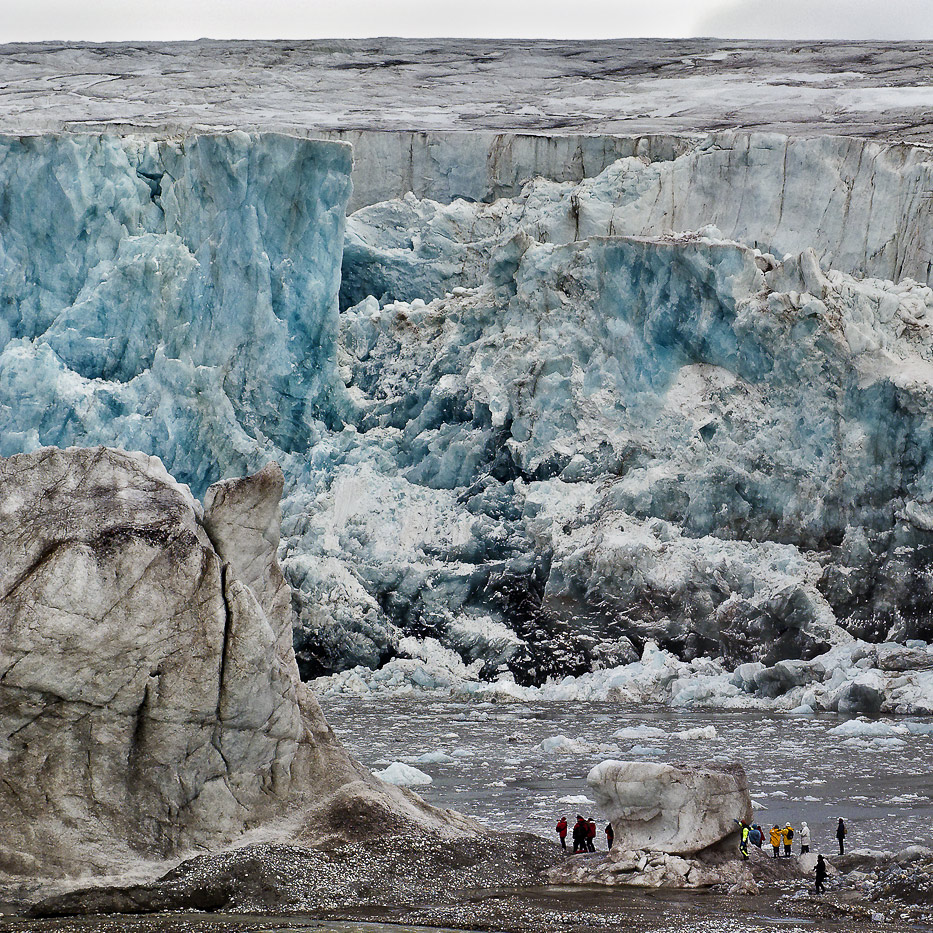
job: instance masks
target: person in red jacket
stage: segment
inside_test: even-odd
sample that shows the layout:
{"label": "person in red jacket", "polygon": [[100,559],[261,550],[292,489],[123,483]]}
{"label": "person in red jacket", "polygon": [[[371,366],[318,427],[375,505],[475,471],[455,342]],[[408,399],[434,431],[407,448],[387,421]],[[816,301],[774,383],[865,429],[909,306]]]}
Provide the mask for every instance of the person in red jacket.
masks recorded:
{"label": "person in red jacket", "polygon": [[611,822],[606,824],[605,831],[606,836],[607,840],[607,849],[611,850],[613,845],[614,839],[614,831]]}
{"label": "person in red jacket", "polygon": [[576,823],[573,828],[572,834],[573,844],[573,853],[582,852],[587,852],[587,842],[588,824],[581,815],[578,815]]}
{"label": "person in red jacket", "polygon": [[556,825],[556,830],[559,836],[562,848],[566,850],[566,839],[568,828],[566,817],[562,816]]}
{"label": "person in red jacket", "polygon": [[591,818],[587,822],[587,834],[586,838],[587,848],[588,852],[596,852],[595,841],[597,834],[597,829],[595,821]]}

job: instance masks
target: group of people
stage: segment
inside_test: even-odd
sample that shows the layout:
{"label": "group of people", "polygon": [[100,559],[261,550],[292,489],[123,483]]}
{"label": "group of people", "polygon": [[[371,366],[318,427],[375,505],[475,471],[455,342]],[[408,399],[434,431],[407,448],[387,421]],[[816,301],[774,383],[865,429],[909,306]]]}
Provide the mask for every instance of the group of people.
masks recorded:
{"label": "group of people", "polygon": [[[795,837],[795,830],[789,822],[782,828],[774,824],[767,835],[773,851],[773,859],[782,856],[788,859],[793,853],[793,845]],[[748,848],[749,842],[761,851],[765,838],[765,830],[757,823],[748,824],[745,820],[737,820],[741,830],[740,851],[744,859],[748,860]],[[805,820],[801,825],[799,836],[800,855],[810,852],[811,833]],[[839,817],[836,833],[840,856],[844,853],[847,830],[844,820]]]}
{"label": "group of people", "polygon": [[[596,852],[595,841],[597,835],[597,829],[595,821],[591,818],[585,818],[579,813],[571,834],[574,854],[581,852]],[[568,820],[562,816],[556,824],[556,829],[563,849],[567,849],[566,838],[568,831]],[[605,829],[608,850],[612,848],[614,837],[614,833],[611,823],[607,823]]]}
{"label": "group of people", "polygon": [[[783,846],[783,857],[791,858],[795,834],[795,830],[789,822],[782,828],[774,824],[767,835],[773,850],[773,858],[779,858]],[[749,859],[748,850],[749,843],[762,850],[765,839],[765,830],[757,823],[748,824],[745,820],[738,820],[741,832],[740,851],[745,860]],[[805,821],[801,825],[799,837],[801,855],[810,851],[810,831],[808,825]]]}
{"label": "group of people", "polygon": [[[799,839],[801,856],[810,852],[811,833],[807,822],[803,821],[798,835],[789,821],[783,828],[774,823],[767,836],[773,850],[773,858],[782,857],[791,858],[795,838]],[[597,835],[597,827],[594,820],[578,814],[571,833],[573,853],[596,852],[595,841]],[[744,820],[736,820],[740,828],[740,851],[744,860],[749,860],[748,847],[750,843],[762,851],[765,840],[765,829],[757,823],[749,823]],[[819,854],[815,868],[817,893],[823,893],[827,869],[823,854]],[[555,827],[563,849],[567,849],[568,820],[562,815]],[[847,829],[843,819],[839,817],[836,834],[840,855],[844,854]],[[614,838],[612,823],[606,823],[607,849],[612,849]]]}
{"label": "group of people", "polygon": [[[779,858],[783,846],[783,857],[788,858],[792,856],[795,832],[789,821],[783,828],[774,823],[769,833],[769,840],[773,850],[773,858]],[[739,820],[741,834],[740,841],[740,851],[744,860],[749,860],[748,848],[749,842],[762,850],[764,839],[764,829],[757,823],[748,824],[745,820]],[[827,876],[827,868],[823,855],[819,854],[815,868],[815,893],[823,893],[825,880]],[[801,855],[810,852],[810,831],[808,825],[804,820],[801,825],[799,836]],[[847,829],[843,818],[839,818],[835,835],[839,846],[839,854],[844,855]]]}

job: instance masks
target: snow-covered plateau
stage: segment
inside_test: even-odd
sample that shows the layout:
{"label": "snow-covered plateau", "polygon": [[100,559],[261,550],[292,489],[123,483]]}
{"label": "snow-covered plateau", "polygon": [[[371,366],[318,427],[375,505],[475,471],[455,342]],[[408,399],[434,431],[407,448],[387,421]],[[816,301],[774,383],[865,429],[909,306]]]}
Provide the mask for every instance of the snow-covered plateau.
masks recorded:
{"label": "snow-covered plateau", "polygon": [[[594,113],[614,98],[597,82],[569,133],[507,133],[492,119],[467,136],[417,117],[366,132],[357,121],[297,113],[294,100],[278,102],[302,128],[264,112],[247,133],[210,122],[182,94],[155,124],[142,126],[130,93],[80,96],[81,122],[36,104],[49,61],[64,54],[59,83],[98,87],[102,63],[148,61],[151,50],[5,47],[2,66],[21,79],[19,98],[4,92],[0,129],[43,133],[0,137],[0,454],[100,444],[153,453],[200,497],[210,483],[279,461],[286,476],[280,561],[292,589],[298,665],[320,694],[427,691],[518,699],[579,698],[842,713],[933,712],[933,431],[933,221],[933,153],[924,145],[826,134],[791,134],[794,93],[831,87],[839,103],[858,46],[841,46],[824,80],[783,83],[778,132],[711,132],[711,113],[689,125],[658,120],[628,137],[624,120],[594,134]],[[865,66],[853,85],[877,102],[885,76]],[[917,102],[925,86],[916,68],[889,96]],[[739,47],[694,66],[714,86],[719,62],[745,60]],[[123,77],[151,89],[167,78],[151,67]],[[332,60],[326,81],[351,65]]]}

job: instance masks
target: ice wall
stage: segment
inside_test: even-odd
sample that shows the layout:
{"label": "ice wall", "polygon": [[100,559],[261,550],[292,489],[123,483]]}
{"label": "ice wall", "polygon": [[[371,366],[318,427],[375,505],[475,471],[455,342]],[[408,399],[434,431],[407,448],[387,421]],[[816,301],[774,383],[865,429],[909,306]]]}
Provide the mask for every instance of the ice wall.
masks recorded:
{"label": "ice wall", "polygon": [[343,403],[335,388],[336,306],[351,161],[349,146],[270,135],[233,134],[158,141],[115,136],[43,136],[0,139],[0,453],[7,455],[44,445],[107,444],[158,453],[175,474],[200,492],[213,480],[253,468],[276,451],[305,451],[318,421],[335,423]]}
{"label": "ice wall", "polygon": [[476,129],[468,132],[417,131],[325,130],[317,134],[321,138],[345,141],[353,146],[354,165],[353,174],[354,189],[349,206],[349,211],[410,194],[447,203],[459,197],[477,202],[517,196],[525,183],[539,176],[561,182],[577,182],[596,175],[619,158],[636,156],[650,162],[671,160],[691,149],[700,137],[688,134],[624,135],[570,133],[555,134],[500,132]]}
{"label": "ice wall", "polygon": [[[923,208],[931,168],[926,151],[847,140],[720,135],[681,151],[671,138],[630,143],[633,152],[601,168],[620,142],[499,140],[512,154],[492,156],[490,139],[476,141],[478,157],[427,137],[415,156],[411,135],[361,137],[370,192],[382,165],[391,188],[423,172],[426,190],[477,195],[447,203],[407,196],[359,210],[344,224],[350,165],[348,146],[280,136],[235,134],[160,142],[101,136],[4,139],[0,164],[0,453],[13,453],[46,444],[107,444],[156,453],[199,492],[210,481],[279,460],[286,474],[281,559],[295,598],[297,655],[305,676],[432,650],[454,650],[465,670],[489,678],[507,670],[525,684],[636,661],[651,643],[687,662],[715,655],[724,665],[806,663],[860,639],[901,641],[933,638],[931,415],[933,292],[927,285],[930,225]],[[569,180],[536,179],[514,190],[537,157]],[[783,675],[767,676],[750,689],[768,691]],[[567,152],[583,153],[568,169],[557,164]]]}
{"label": "ice wall", "polygon": [[813,247],[823,267],[899,281],[907,277],[927,283],[933,268],[933,214],[930,210],[930,193],[933,189],[933,155],[929,149],[838,137],[791,138],[770,134],[725,133],[694,142],[680,137],[671,151],[639,144],[632,157],[618,160],[593,177],[560,182],[558,174],[546,172],[514,196],[490,204],[438,203],[408,197],[360,210],[350,219],[343,285],[343,304],[351,304],[370,294],[406,300],[435,297],[457,284],[470,287],[483,281],[490,249],[506,235],[522,230],[540,241],[564,243],[592,236],[621,235],[646,236],[695,231],[711,223],[726,237],[780,256]]}

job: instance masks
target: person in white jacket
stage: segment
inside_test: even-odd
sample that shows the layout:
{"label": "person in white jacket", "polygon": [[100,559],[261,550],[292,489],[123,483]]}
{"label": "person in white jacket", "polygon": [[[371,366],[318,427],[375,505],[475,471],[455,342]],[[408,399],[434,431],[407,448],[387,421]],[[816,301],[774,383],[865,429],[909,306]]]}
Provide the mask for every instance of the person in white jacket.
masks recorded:
{"label": "person in white jacket", "polygon": [[810,831],[807,822],[802,822],[799,837],[801,848],[801,854],[808,853],[810,850]]}

